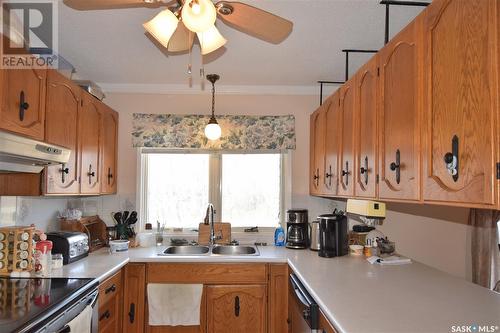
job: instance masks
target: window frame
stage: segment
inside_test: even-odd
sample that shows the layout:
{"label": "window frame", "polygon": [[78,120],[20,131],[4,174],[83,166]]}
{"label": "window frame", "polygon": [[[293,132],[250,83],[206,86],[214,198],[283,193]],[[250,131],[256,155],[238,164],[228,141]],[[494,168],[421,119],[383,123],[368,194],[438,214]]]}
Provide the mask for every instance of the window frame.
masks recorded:
{"label": "window frame", "polygon": [[[285,208],[291,205],[291,169],[292,151],[260,150],[254,150],[250,151],[242,150],[223,150],[179,149],[145,148],[137,148],[137,199],[138,214],[140,218],[139,230],[144,232],[147,219],[148,202],[147,204],[148,154],[209,154],[209,185],[208,202],[212,202],[217,212],[222,212],[222,155],[227,154],[280,154],[280,192],[279,223],[283,226],[285,222]],[[166,231],[168,233],[194,234],[191,228],[185,228],[181,231],[172,229],[170,226]],[[273,227],[259,227],[260,233],[273,233],[275,228]],[[232,233],[243,233],[246,227],[232,227]],[[216,214],[216,222],[221,222],[221,214]]]}

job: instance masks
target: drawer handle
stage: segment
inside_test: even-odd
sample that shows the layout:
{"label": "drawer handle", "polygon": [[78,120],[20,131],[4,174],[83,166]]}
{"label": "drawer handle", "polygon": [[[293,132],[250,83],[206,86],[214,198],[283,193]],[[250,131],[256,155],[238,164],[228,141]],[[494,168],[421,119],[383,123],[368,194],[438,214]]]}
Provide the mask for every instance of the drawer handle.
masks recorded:
{"label": "drawer handle", "polygon": [[108,311],[110,310],[106,310],[106,312],[102,315],[101,316],[99,319],[99,321],[101,321],[105,319],[109,319],[111,315],[112,314]]}
{"label": "drawer handle", "polygon": [[135,304],[133,303],[130,304],[130,309],[128,314],[129,318],[129,322],[132,324],[134,323],[135,315]]}
{"label": "drawer handle", "polygon": [[236,296],[235,299],[235,316],[238,317],[239,317],[240,313],[240,301],[239,296]]}
{"label": "drawer handle", "polygon": [[105,290],[105,294],[107,294],[111,292],[115,292],[116,290],[116,285],[114,284]]}

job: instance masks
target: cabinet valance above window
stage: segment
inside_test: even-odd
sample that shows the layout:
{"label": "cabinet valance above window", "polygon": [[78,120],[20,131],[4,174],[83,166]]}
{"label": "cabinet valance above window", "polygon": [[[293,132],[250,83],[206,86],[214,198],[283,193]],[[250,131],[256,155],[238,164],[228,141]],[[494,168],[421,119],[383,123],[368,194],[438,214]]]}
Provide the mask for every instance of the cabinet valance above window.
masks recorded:
{"label": "cabinet valance above window", "polygon": [[254,116],[218,115],[217,119],[222,130],[222,135],[219,140],[211,141],[205,137],[204,129],[210,118],[210,115],[145,114],[134,113],[132,136],[134,147],[201,149],[246,150],[294,150],[296,146],[295,119],[294,115],[278,116]]}

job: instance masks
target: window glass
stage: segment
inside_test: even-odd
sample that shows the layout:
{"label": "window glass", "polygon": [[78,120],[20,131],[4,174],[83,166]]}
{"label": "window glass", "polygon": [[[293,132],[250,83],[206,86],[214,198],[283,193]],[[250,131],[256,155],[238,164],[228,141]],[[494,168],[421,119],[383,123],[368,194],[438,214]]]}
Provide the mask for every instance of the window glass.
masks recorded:
{"label": "window glass", "polygon": [[157,220],[169,227],[194,227],[203,221],[208,201],[209,185],[209,154],[161,154],[148,154],[147,169],[146,205],[147,209],[146,215],[147,221],[156,226]]}
{"label": "window glass", "polygon": [[247,227],[251,226],[268,227],[275,227],[279,224],[281,177],[280,154],[224,154],[222,157],[222,215],[221,217],[223,222],[230,222],[233,227]]}

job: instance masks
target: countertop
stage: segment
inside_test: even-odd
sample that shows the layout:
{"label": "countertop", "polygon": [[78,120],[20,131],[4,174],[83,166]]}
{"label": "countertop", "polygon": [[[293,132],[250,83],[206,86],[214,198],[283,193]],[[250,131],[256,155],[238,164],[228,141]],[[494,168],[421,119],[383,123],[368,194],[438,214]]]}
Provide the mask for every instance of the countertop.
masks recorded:
{"label": "countertop", "polygon": [[480,326],[474,332],[480,332],[481,326],[489,326],[484,332],[500,332],[500,295],[484,288],[417,262],[408,265],[392,266],[371,265],[364,258],[347,256],[334,258],[321,258],[314,252],[307,250],[292,250],[268,246],[259,248],[260,256],[242,257],[212,256],[158,256],[157,253],[166,247],[138,248],[124,253],[110,254],[105,248],[95,252],[88,257],[53,272],[53,277],[92,277],[102,281],[129,262],[261,262],[288,263],[321,308],[326,316],[339,332],[385,332],[448,332],[459,331],[457,326]]}

